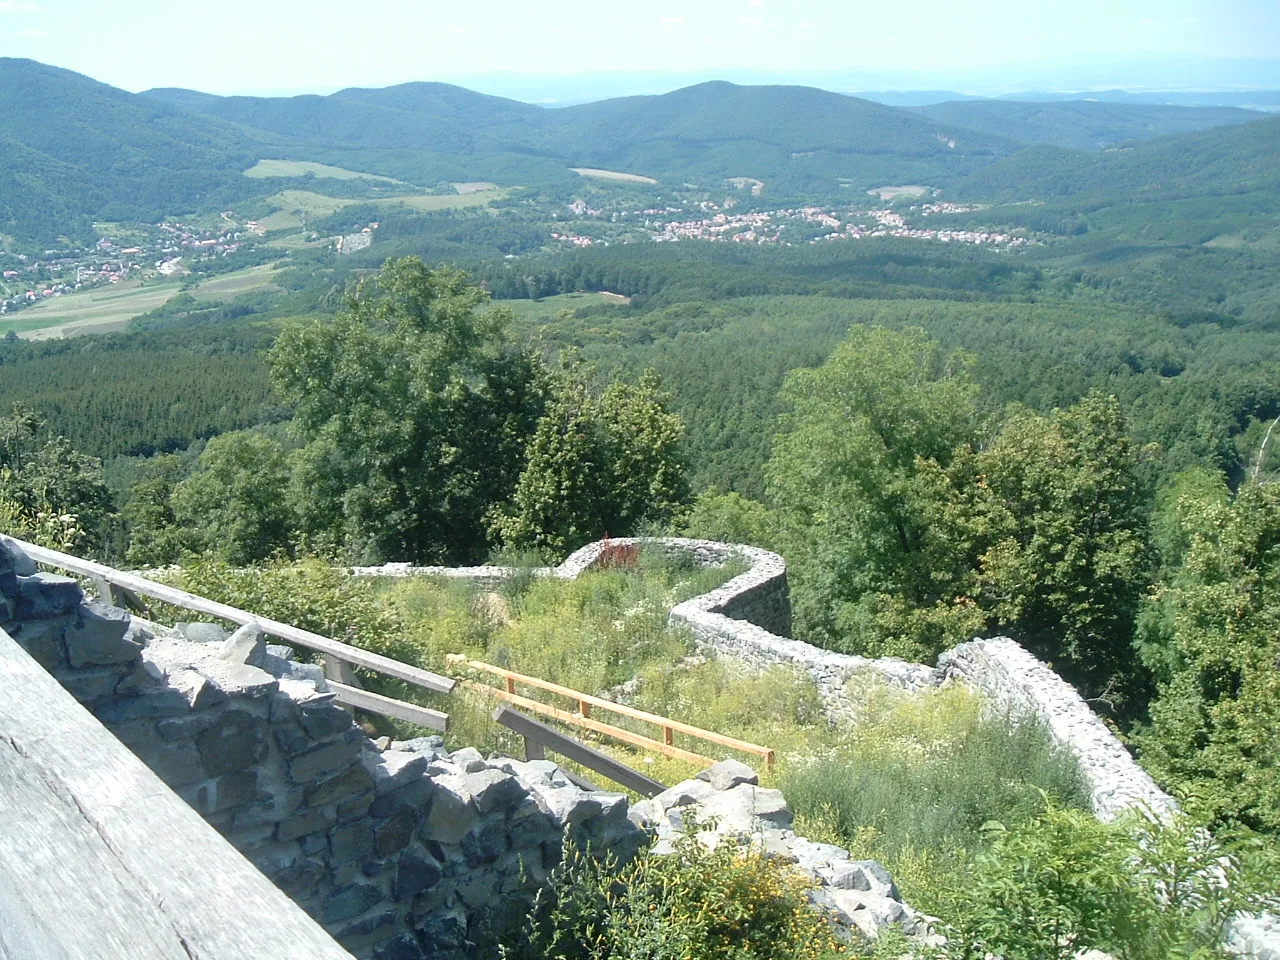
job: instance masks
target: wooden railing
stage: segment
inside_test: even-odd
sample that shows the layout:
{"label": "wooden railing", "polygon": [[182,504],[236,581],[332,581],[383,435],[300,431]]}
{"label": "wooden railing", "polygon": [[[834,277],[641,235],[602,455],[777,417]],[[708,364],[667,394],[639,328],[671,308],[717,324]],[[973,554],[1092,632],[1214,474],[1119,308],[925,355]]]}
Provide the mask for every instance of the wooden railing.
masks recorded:
{"label": "wooden railing", "polygon": [[456,687],[453,680],[375,653],[267,618],[111,567],[18,540],[17,544],[33,561],[98,581],[104,599],[129,601],[128,594],[148,596],[169,604],[241,625],[255,624],[266,634],[323,655],[330,684],[338,702],[350,707],[402,720],[440,731],[448,730],[448,714],[358,688],[353,668],[358,667],[377,672],[434,692],[449,693]]}
{"label": "wooden railing", "polygon": [[[652,797],[666,790],[665,785],[642,774],[612,758],[552,728],[503,705],[499,705],[493,714],[493,720],[524,737],[526,745],[526,760],[542,759],[543,747],[578,763],[645,797]],[[592,785],[584,783],[575,776],[574,780],[590,789]]]}
{"label": "wooden railing", "polygon": [[[483,692],[532,712],[547,716],[569,725],[586,729],[659,754],[710,766],[711,758],[674,746],[675,733],[760,757],[769,770],[774,764],[775,752],[770,748],[740,740],[578,691],[544,680],[457,655],[448,655],[445,662],[453,669],[471,669],[501,678],[505,682],[502,688],[471,680],[462,680],[463,685]],[[594,719],[591,715],[593,709],[656,725],[662,730],[661,741]],[[517,684],[549,692],[575,701],[577,714],[520,695],[516,692]]]}

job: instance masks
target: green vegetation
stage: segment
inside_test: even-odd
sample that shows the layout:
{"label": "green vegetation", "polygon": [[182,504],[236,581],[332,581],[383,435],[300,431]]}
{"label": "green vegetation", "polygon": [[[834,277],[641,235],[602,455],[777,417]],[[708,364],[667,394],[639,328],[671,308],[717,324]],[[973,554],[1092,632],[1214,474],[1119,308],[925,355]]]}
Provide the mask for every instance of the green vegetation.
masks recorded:
{"label": "green vegetation", "polygon": [[837,957],[870,956],[872,951],[852,949],[840,941],[828,923],[812,911],[807,898],[808,888],[798,876],[760,853],[741,853],[725,843],[708,852],[691,832],[682,837],[669,855],[657,856],[646,851],[623,866],[609,856],[598,857],[567,844],[563,859],[542,890],[525,924],[500,946],[498,956],[506,960],[541,960],[550,956],[567,960],[618,960],[641,956],[655,960],[682,960],[694,957],[715,960],[824,960]]}
{"label": "green vegetation", "polygon": [[244,172],[247,177],[263,179],[268,178],[292,178],[312,176],[317,178],[342,180],[351,179],[366,179],[391,183],[399,185],[403,183],[393,179],[314,162],[276,159],[262,159]]}

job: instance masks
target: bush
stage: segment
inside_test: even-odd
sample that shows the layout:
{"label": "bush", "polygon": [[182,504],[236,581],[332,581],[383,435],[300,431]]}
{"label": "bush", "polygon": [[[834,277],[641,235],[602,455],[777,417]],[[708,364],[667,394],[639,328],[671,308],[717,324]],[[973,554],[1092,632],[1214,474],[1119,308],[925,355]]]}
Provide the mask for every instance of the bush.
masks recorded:
{"label": "bush", "polygon": [[1235,857],[1214,841],[1202,823],[1181,814],[1166,823],[1137,816],[1112,824],[1102,824],[1084,811],[1065,810],[1049,801],[1039,815],[1015,829],[996,823],[988,824],[989,848],[973,860],[968,881],[955,887],[945,905],[947,957],[967,960],[996,954],[1010,960],[1066,960],[1093,948],[1125,960],[1206,959],[1226,956],[1220,947],[1226,922],[1238,910],[1255,910],[1265,905],[1262,893]]}
{"label": "bush", "polygon": [[662,857],[645,851],[623,867],[610,856],[598,859],[568,843],[562,862],[540,894],[523,927],[499,949],[504,960],[754,960],[818,960],[859,955],[839,940],[828,921],[811,910],[807,897],[809,885],[801,875],[753,851],[741,851],[724,842],[708,852],[690,831],[676,842],[674,851]]}

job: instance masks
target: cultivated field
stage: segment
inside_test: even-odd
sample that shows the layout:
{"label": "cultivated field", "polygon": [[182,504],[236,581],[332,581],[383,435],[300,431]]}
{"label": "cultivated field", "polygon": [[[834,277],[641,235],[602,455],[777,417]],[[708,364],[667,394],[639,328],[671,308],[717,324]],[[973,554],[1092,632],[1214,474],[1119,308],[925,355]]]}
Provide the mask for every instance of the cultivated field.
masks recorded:
{"label": "cultivated field", "polygon": [[608,180],[650,184],[657,184],[656,180],[649,177],[628,173],[592,168],[570,168],[581,176]]}
{"label": "cultivated field", "polygon": [[[90,333],[105,333],[125,328],[130,319],[161,306],[180,291],[181,283],[178,279],[160,282],[125,281],[111,286],[50,299],[0,320],[0,333],[12,329],[25,339],[44,339]],[[242,293],[275,287],[271,280],[272,265],[267,264],[216,277],[203,282],[192,292],[199,299],[228,300]]]}
{"label": "cultivated field", "polygon": [[922,185],[900,185],[898,186],[882,186],[866,191],[870,195],[878,195],[883,201],[890,201],[900,196],[911,197],[925,196],[931,192],[933,188]]}
{"label": "cultivated field", "polygon": [[365,179],[395,184],[403,184],[403,182],[395,179],[315,162],[274,159],[263,159],[244,172],[245,176],[253,178],[276,178],[301,177],[311,174],[317,177],[342,180]]}
{"label": "cultivated field", "polygon": [[592,293],[580,292],[547,297],[537,301],[527,299],[505,300],[495,300],[490,303],[492,307],[510,308],[520,324],[538,324],[553,321],[560,312],[567,310],[571,311],[584,307],[605,304],[612,306],[622,306],[629,303],[629,299],[613,293]]}
{"label": "cultivated field", "polygon": [[498,190],[497,185],[491,182],[480,181],[476,182],[455,182],[451,184],[459,194],[468,194]]}
{"label": "cultivated field", "polygon": [[267,203],[277,207],[277,211],[259,221],[268,231],[304,228],[311,221],[326,217],[347,206],[358,203],[370,203],[384,207],[402,205],[418,211],[425,212],[447,209],[483,206],[506,195],[506,190],[472,192],[462,195],[438,195],[414,194],[373,199],[364,199],[331,197],[304,190],[286,190],[267,198]]}

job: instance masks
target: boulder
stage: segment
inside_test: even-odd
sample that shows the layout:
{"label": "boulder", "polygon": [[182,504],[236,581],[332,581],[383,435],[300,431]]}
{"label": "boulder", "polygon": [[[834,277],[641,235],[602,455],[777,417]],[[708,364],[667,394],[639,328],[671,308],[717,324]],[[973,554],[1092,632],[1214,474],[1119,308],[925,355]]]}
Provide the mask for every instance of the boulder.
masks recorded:
{"label": "boulder", "polygon": [[242,626],[223,642],[220,652],[222,658],[232,662],[261,668],[265,666],[267,650],[262,629],[257,623],[251,623]]}
{"label": "boulder", "polygon": [[727,759],[716,763],[707,769],[698,774],[697,779],[708,782],[712,788],[717,791],[729,790],[741,784],[759,785],[759,778],[755,771],[750,767],[740,761],[732,759]]}

